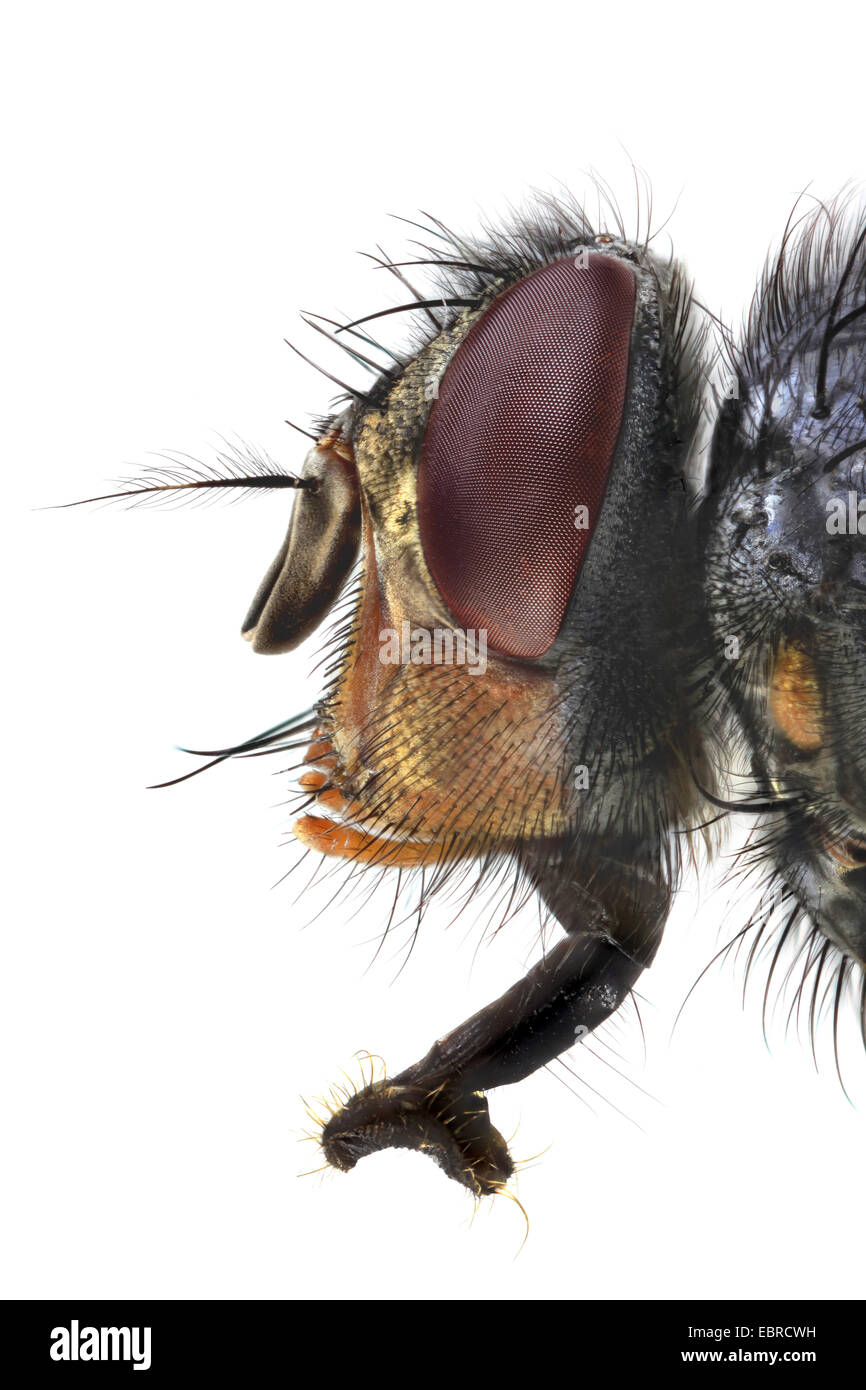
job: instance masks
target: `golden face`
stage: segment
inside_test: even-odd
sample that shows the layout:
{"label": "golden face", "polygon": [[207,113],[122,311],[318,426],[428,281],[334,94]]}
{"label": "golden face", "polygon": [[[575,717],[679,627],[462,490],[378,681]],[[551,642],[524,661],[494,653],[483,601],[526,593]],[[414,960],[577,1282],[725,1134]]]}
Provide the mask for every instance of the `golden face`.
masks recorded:
{"label": "golden face", "polygon": [[[323,853],[403,868],[479,857],[493,847],[506,852],[524,840],[560,834],[567,822],[562,778],[565,714],[553,679],[547,672],[504,660],[486,650],[486,635],[458,633],[429,575],[419,540],[413,463],[386,429],[385,413],[377,411],[366,417],[354,447],[362,501],[363,576],[351,633],[308,756],[310,763],[301,785],[318,793],[316,813],[303,816],[294,827],[299,840]],[[412,661],[412,636],[438,644],[443,660]],[[388,641],[400,646],[400,661],[385,659]],[[454,660],[463,640],[467,659]]]}

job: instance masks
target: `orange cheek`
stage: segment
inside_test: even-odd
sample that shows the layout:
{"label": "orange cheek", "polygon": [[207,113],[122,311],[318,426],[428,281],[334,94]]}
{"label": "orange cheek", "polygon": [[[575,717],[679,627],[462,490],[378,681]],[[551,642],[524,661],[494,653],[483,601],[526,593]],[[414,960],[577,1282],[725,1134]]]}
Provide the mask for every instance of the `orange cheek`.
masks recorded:
{"label": "orange cheek", "polygon": [[782,642],[777,655],[769,695],[769,711],[776,725],[789,741],[803,751],[814,751],[821,747],[823,740],[822,698],[817,672],[813,663],[802,646]]}

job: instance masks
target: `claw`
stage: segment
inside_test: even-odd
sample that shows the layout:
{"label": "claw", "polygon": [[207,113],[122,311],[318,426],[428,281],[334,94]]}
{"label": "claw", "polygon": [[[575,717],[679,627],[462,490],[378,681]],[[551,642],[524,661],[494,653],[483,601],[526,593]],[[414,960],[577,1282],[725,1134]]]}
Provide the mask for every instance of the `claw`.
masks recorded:
{"label": "claw", "polygon": [[463,1091],[442,1085],[432,1091],[416,1084],[402,1084],[398,1081],[379,1081],[362,1089],[322,1127],[321,1145],[328,1163],[342,1171],[350,1171],[363,1156],[387,1148],[405,1148],[427,1153],[448,1176],[478,1196],[500,1193],[515,1169],[506,1142],[490,1122],[487,1099],[482,1092]]}

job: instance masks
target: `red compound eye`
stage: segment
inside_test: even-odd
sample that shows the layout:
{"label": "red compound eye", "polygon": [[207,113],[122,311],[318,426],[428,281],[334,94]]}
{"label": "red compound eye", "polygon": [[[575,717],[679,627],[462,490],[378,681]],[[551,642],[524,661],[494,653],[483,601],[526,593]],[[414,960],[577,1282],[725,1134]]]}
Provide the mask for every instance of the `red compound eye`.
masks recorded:
{"label": "red compound eye", "polygon": [[[418,488],[420,534],[429,569],[451,612],[462,626],[487,630],[489,647],[511,657],[536,658],[548,650],[558,633],[602,503],[624,411],[635,298],[635,277],[625,261],[591,252],[578,263],[571,258],[548,265],[505,291],[472,327],[445,372],[428,423],[419,465]],[[576,508],[587,507],[588,528],[576,529]]]}

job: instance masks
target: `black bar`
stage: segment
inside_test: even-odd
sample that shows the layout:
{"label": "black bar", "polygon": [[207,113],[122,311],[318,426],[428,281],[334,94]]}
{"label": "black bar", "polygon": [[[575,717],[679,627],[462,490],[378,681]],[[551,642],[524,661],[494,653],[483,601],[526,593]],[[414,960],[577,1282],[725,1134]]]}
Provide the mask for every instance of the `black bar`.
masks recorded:
{"label": "black bar", "polygon": [[[71,1378],[121,1378],[134,1385],[213,1382],[258,1386],[263,1375],[279,1376],[281,1384],[298,1377],[329,1380],[346,1358],[358,1364],[350,1379],[379,1376],[382,1359],[402,1382],[419,1359],[431,1372],[441,1352],[440,1372],[448,1370],[464,1384],[477,1374],[488,1374],[501,1355],[508,1364],[515,1353],[515,1336],[541,1384],[567,1375],[575,1384],[614,1385],[628,1372],[667,1375],[674,1367],[689,1373],[707,1366],[816,1370],[824,1377],[859,1365],[863,1326],[863,1301],[603,1301],[563,1299],[573,1310],[564,1314],[531,1301],[517,1316],[507,1303],[470,1302],[466,1313],[446,1305],[424,1312],[411,1302],[402,1307],[384,1299],[381,1310],[344,1302],[320,1315],[303,1301],[10,1301],[0,1305],[2,1344],[20,1369],[14,1384],[64,1383]],[[464,1318],[475,1333],[466,1341]]]}

